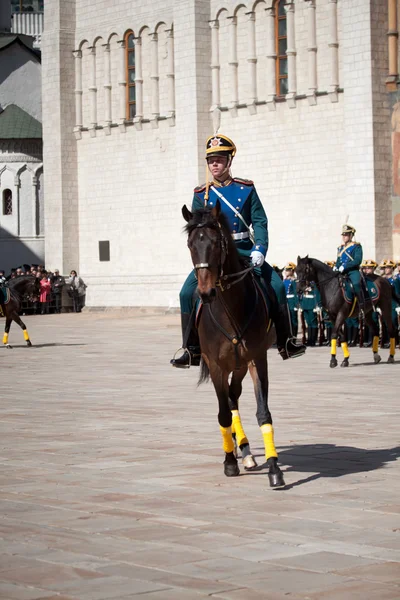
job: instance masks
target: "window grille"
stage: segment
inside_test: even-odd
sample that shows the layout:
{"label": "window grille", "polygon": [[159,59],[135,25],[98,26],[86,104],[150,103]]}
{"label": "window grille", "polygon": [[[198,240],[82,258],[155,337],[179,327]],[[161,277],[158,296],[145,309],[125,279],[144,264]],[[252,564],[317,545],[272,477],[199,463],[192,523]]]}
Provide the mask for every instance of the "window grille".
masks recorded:
{"label": "window grille", "polygon": [[126,64],[127,96],[126,102],[127,106],[127,119],[131,120],[136,116],[136,96],[135,75],[136,75],[135,68],[135,45],[133,32],[128,32],[125,37],[126,59]]}
{"label": "window grille", "polygon": [[287,50],[287,23],[285,7],[286,0],[280,0],[276,3],[275,20],[275,31],[276,53],[277,56],[276,67],[277,96],[285,96],[288,92],[288,61],[286,52]]}
{"label": "window grille", "polygon": [[11,216],[13,211],[12,200],[12,193],[10,189],[5,189],[3,192],[3,215],[10,216]]}

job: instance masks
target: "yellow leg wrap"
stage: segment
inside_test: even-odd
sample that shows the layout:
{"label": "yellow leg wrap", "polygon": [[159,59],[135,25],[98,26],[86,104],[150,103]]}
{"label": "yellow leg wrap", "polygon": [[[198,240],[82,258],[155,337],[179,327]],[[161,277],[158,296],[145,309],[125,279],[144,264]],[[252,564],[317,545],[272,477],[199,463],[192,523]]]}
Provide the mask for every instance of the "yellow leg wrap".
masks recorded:
{"label": "yellow leg wrap", "polygon": [[378,336],[374,336],[373,339],[372,349],[374,353],[377,353],[379,348],[379,338]]}
{"label": "yellow leg wrap", "polygon": [[231,427],[225,428],[221,426],[220,425],[220,430],[222,435],[223,443],[223,448],[224,452],[229,453],[233,452],[234,450],[234,443],[232,437],[232,429]]}
{"label": "yellow leg wrap", "polygon": [[239,413],[239,411],[235,410],[233,411],[232,412],[232,431],[236,432],[236,437],[237,443],[239,446],[243,444],[247,444],[248,440],[243,429]]}
{"label": "yellow leg wrap", "polygon": [[390,355],[394,356],[395,354],[396,343],[395,338],[390,338]]}
{"label": "yellow leg wrap", "polygon": [[337,340],[335,339],[331,339],[331,355],[336,356],[337,346]]}
{"label": "yellow leg wrap", "polygon": [[265,453],[266,459],[273,457],[277,458],[278,456],[275,446],[274,441],[274,432],[272,424],[266,424],[261,426],[261,430],[263,437],[265,449]]}
{"label": "yellow leg wrap", "polygon": [[28,341],[29,339],[29,335],[27,331],[28,330],[23,330],[23,333],[25,341]]}
{"label": "yellow leg wrap", "polygon": [[343,342],[342,341],[341,346],[343,352],[344,358],[349,358],[350,356],[349,349],[348,351],[348,346],[347,342]]}
{"label": "yellow leg wrap", "polygon": [[3,338],[3,344],[7,344],[8,342],[8,338],[9,334],[8,333],[4,333]]}

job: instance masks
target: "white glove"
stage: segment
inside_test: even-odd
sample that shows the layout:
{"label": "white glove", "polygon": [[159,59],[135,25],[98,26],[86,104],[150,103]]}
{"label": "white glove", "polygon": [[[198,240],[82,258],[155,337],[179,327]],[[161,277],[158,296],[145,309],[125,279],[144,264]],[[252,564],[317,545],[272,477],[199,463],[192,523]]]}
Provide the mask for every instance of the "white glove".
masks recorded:
{"label": "white glove", "polygon": [[250,256],[252,260],[252,264],[256,267],[261,267],[265,260],[264,254],[259,251],[255,250],[256,251],[252,251]]}
{"label": "white glove", "polygon": [[338,271],[338,269],[335,265],[332,270],[334,271]]}
{"label": "white glove", "polygon": [[376,310],[377,313],[381,315],[382,315],[382,311],[381,308],[377,307]]}
{"label": "white glove", "polygon": [[320,311],[322,310],[318,307],[317,307],[313,309],[313,312],[318,313],[322,312]]}
{"label": "white glove", "polygon": [[342,273],[344,271],[344,267],[345,266],[341,265],[338,270]]}
{"label": "white glove", "polygon": [[400,306],[395,308],[395,312],[398,314],[400,314]]}

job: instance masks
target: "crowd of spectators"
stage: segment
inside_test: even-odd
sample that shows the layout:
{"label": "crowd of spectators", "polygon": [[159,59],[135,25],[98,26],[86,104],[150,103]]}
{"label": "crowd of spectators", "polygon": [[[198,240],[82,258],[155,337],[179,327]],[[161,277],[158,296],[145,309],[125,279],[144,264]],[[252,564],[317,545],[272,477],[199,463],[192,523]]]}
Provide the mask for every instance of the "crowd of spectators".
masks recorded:
{"label": "crowd of spectators", "polygon": [[30,275],[36,277],[40,280],[40,295],[29,300],[25,299],[22,306],[22,310],[23,314],[41,314],[60,313],[68,307],[64,306],[66,297],[70,299],[67,303],[69,308],[76,312],[80,312],[85,304],[86,285],[82,279],[75,270],[72,270],[69,277],[63,277],[57,268],[53,271],[48,270],[42,265],[29,265],[25,264],[17,268],[13,268],[7,277],[3,270],[0,270],[0,285],[7,285],[9,281],[23,276]]}

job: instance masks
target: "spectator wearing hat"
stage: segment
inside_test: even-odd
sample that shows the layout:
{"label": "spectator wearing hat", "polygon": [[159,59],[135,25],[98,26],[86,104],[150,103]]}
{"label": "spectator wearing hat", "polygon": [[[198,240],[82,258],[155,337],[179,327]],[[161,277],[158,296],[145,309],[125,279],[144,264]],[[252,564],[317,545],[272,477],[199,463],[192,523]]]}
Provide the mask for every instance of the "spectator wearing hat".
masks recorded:
{"label": "spectator wearing hat", "polygon": [[297,294],[295,276],[294,272],[295,272],[296,265],[292,262],[288,262],[284,268],[284,277],[283,281],[285,288],[288,305],[290,313],[291,322],[293,337],[297,339],[298,331],[298,317],[299,299]]}
{"label": "spectator wearing hat", "polygon": [[55,313],[60,314],[62,307],[62,291],[65,284],[65,278],[59,274],[59,270],[57,268],[54,272],[52,283],[52,292],[54,297],[55,305]]}
{"label": "spectator wearing hat", "polygon": [[40,296],[39,300],[41,305],[41,315],[49,314],[50,301],[51,295],[51,284],[48,278],[46,273],[42,273],[40,281]]}
{"label": "spectator wearing hat", "polygon": [[6,281],[5,272],[4,270],[0,270],[0,285],[3,285]]}
{"label": "spectator wearing hat", "polygon": [[358,298],[361,308],[364,307],[365,301],[364,295],[361,289],[361,277],[359,269],[363,258],[363,253],[362,246],[358,242],[354,241],[355,228],[348,224],[342,225],[342,245],[338,247],[336,263],[333,270],[341,274],[347,275],[350,279],[355,293]]}

